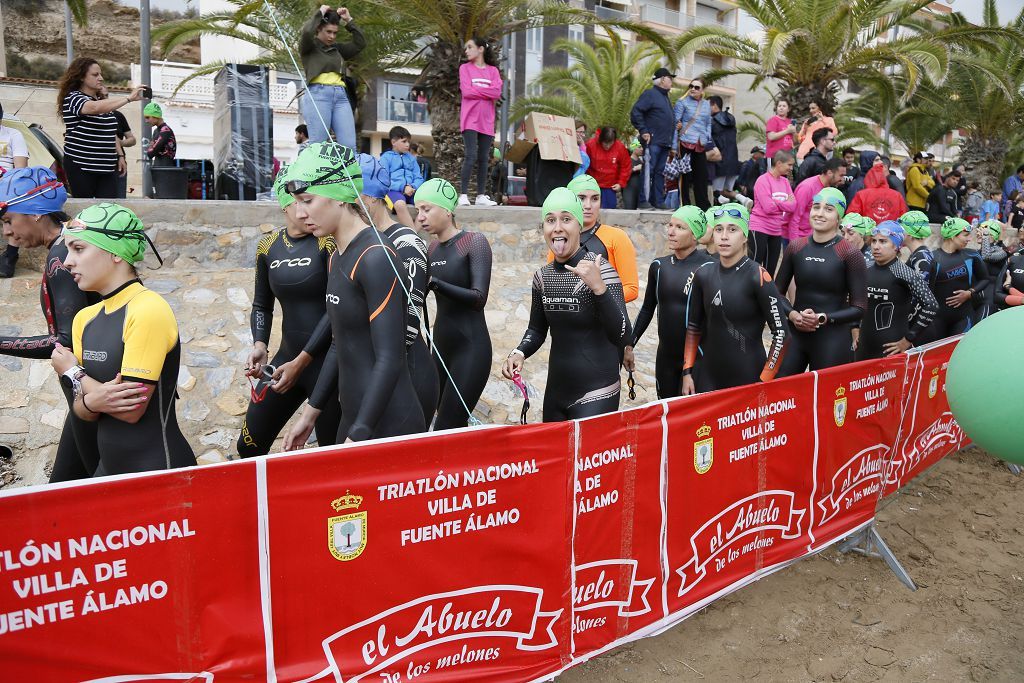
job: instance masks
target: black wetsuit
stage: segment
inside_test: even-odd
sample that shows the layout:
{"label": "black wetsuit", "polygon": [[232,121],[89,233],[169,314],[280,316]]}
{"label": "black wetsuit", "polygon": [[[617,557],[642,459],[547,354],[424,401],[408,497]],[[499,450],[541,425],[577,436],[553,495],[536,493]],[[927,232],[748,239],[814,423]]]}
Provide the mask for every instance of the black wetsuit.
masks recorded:
{"label": "black wetsuit", "polygon": [[383,236],[370,226],[357,234],[344,250],[331,256],[326,297],[327,309],[334,340],[315,390],[308,403],[315,408],[320,408],[335,390],[340,396],[342,416],[336,442],[341,443],[348,439],[355,441],[416,433],[424,430],[423,415],[408,370],[404,335],[407,319],[407,303],[396,272],[401,273],[402,264],[395,252],[379,240]]}
{"label": "black wetsuit", "polygon": [[929,275],[928,282],[938,303],[938,313],[926,336],[930,342],[966,332],[974,324],[974,301],[970,299],[955,309],[946,304],[946,299],[956,291],[973,289],[977,292],[983,291],[987,285],[989,278],[983,261],[977,251],[963,250],[950,254],[939,248],[932,252],[934,258]]}
{"label": "black wetsuit", "polygon": [[466,426],[469,418],[466,408],[473,411],[486,385],[490,373],[492,347],[484,313],[491,278],[492,254],[490,246],[482,233],[461,231],[445,242],[432,242],[429,249],[430,287],[435,293],[437,309],[433,332],[435,352],[443,359],[462,397],[451,387],[451,381],[439,361],[437,367],[440,384],[440,393],[434,429],[439,430]]}
{"label": "black wetsuit", "polygon": [[[650,267],[643,304],[634,322],[632,343],[635,347],[652,320],[657,308],[658,330],[658,343],[655,372],[657,396],[662,399],[681,395],[681,381],[683,368],[686,324],[686,287],[696,268],[714,259],[704,250],[695,250],[684,259],[680,260],[673,255],[664,256],[653,261]],[[699,360],[696,368],[699,373]]]}
{"label": "black wetsuit", "polygon": [[176,387],[180,361],[180,345],[176,320],[170,307],[162,297],[146,288],[136,279],[104,297],[102,302],[85,308],[76,316],[73,327],[74,351],[89,377],[101,383],[110,382],[120,372],[124,382],[145,382],[154,392],[139,422],[131,424],[107,414],[101,414],[96,422],[100,461],[95,471],[95,476],[168,469],[196,464],[194,453],[179,428],[175,413]]}
{"label": "black wetsuit", "polygon": [[406,276],[405,285],[411,296],[408,303],[406,335],[407,360],[411,377],[424,414],[424,425],[429,428],[437,406],[439,386],[437,370],[420,330],[420,320],[427,322],[425,302],[429,271],[427,266],[426,245],[416,232],[409,227],[396,223],[383,232],[392,242],[403,265]]}
{"label": "black wetsuit", "polygon": [[[310,235],[293,238],[283,229],[261,238],[257,248],[254,293],[250,321],[253,341],[269,345],[276,299],[280,303],[283,316],[280,348],[269,362],[276,367],[293,360],[303,349],[314,358],[288,392],[280,393],[268,388],[260,402],[250,402],[237,443],[237,450],[241,457],[264,455],[269,452],[274,440],[294,413],[311,394],[316,385],[330,342],[325,319],[326,307],[324,300],[327,283],[328,260],[334,249],[333,237],[320,238]],[[340,406],[335,399],[326,403],[316,423],[317,442],[321,446],[334,444],[340,418]]]}
{"label": "black wetsuit", "polygon": [[595,261],[598,256],[581,247],[565,264],[552,262],[539,269],[533,278],[530,320],[527,331],[517,349],[528,359],[541,347],[550,329],[552,341],[544,401],[543,418],[546,423],[593,416],[618,410],[620,387],[619,365],[622,351],[632,337],[625,305],[622,285],[616,270],[602,258],[601,275],[607,289],[601,296],[596,296],[577,274],[566,269],[566,264],[574,267],[584,260]]}
{"label": "black wetsuit", "polygon": [[[786,352],[788,329],[784,319],[786,308],[772,278],[764,268],[748,257],[744,257],[736,264],[726,269],[717,259],[696,268],[689,292],[684,374],[692,371],[699,345],[703,352],[700,371],[694,377],[697,392],[703,392],[748,384],[773,378],[777,372]],[[766,355],[761,335],[767,322],[772,334],[772,342]]]}
{"label": "black wetsuit", "polygon": [[[40,304],[47,323],[47,334],[27,337],[0,336],[0,353],[24,358],[49,359],[57,342],[70,349],[72,345],[72,326],[75,315],[85,307],[100,300],[98,294],[82,292],[63,265],[68,253],[62,238],[58,237],[50,244],[44,266],[40,291]],[[50,482],[68,481],[91,477],[98,463],[99,457],[96,445],[96,424],[79,419],[71,409],[73,398],[71,391],[61,384],[69,408],[55,456]]]}
{"label": "black wetsuit", "polygon": [[[1001,273],[995,287],[995,300],[1000,310],[1006,308],[1024,304],[1021,296],[1010,293],[1011,288],[1019,292],[1024,292],[1024,251],[1019,250],[1015,255],[1010,256]],[[1007,275],[1009,276],[1009,285],[1005,286]]]}
{"label": "black wetsuit", "polygon": [[912,343],[929,328],[937,311],[938,305],[933,294],[919,274],[898,258],[883,266],[874,264],[867,269],[867,298],[868,306],[861,321],[861,331],[856,353],[856,360],[884,357],[884,345],[905,338]]}
{"label": "black wetsuit", "polygon": [[[1002,272],[1007,262],[1009,255],[1002,240],[994,243],[982,243],[982,247],[979,253],[986,266],[987,272],[992,275]],[[996,310],[995,303],[995,289],[1002,284],[993,277],[982,291],[976,293],[974,297],[975,309],[975,322],[979,322]]]}
{"label": "black wetsuit", "polygon": [[801,373],[808,369],[817,370],[851,362],[853,358],[851,326],[859,321],[867,308],[865,284],[865,266],[861,253],[838,235],[823,243],[815,242],[812,235],[791,241],[784,252],[777,279],[777,288],[783,292],[788,291],[790,285],[795,279],[796,291],[792,309],[799,311],[807,309],[827,315],[827,322],[812,332],[802,332],[791,326],[790,344],[779,374],[783,377]]}
{"label": "black wetsuit", "polygon": [[926,246],[922,245],[913,251],[907,259],[906,264],[920,276],[924,280],[928,280],[934,258],[931,250]]}

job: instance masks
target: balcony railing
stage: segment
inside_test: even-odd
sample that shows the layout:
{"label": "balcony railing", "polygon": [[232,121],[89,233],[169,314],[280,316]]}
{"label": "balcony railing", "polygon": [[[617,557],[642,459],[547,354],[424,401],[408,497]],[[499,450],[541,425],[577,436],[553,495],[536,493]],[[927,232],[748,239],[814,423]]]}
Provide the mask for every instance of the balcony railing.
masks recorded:
{"label": "balcony railing", "polygon": [[612,20],[625,20],[629,18],[627,12],[614,9],[598,5],[594,9],[596,15],[599,19]]}
{"label": "balcony railing", "polygon": [[644,22],[651,22],[663,25],[682,29],[692,27],[694,18],[681,12],[668,9],[654,5],[645,4],[641,6],[640,18]]}
{"label": "balcony railing", "polygon": [[415,102],[406,100],[388,99],[378,99],[377,117],[379,121],[420,124],[429,125],[430,119],[426,103]]}

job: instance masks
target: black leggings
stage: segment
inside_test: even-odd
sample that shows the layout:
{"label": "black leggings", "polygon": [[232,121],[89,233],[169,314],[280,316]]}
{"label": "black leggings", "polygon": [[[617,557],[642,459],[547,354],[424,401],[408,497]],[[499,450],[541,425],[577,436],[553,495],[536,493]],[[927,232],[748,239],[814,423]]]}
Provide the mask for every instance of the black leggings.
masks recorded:
{"label": "black leggings", "polygon": [[461,174],[461,194],[467,194],[470,180],[475,163],[477,175],[477,190],[479,194],[484,194],[487,175],[488,162],[491,152],[494,136],[481,133],[471,130],[462,131],[465,151]]}
{"label": "black leggings", "polygon": [[572,382],[565,382],[553,381],[550,372],[545,393],[543,411],[543,422],[556,422],[591,417],[619,410],[620,394],[618,377],[610,386],[588,392],[582,396],[567,397],[564,392]]}
{"label": "black leggings", "polygon": [[[782,237],[751,230],[748,236],[748,256],[763,267],[774,277],[784,245]],[[780,293],[785,297],[785,292]]]}
{"label": "black leggings", "polygon": [[851,326],[842,325],[826,325],[813,332],[804,332],[797,330],[792,330],[779,373],[780,378],[802,373],[808,370],[820,370],[854,361]]}
{"label": "black leggings", "polygon": [[436,358],[440,389],[436,419],[434,425],[434,431],[468,426],[467,406],[471,412],[475,407],[487,383],[490,372],[492,348],[489,337],[481,335],[474,343],[468,343],[461,348],[436,348],[443,358],[458,388],[457,393],[444,369]]}
{"label": "black leggings", "polygon": [[69,411],[64,424],[49,480],[50,483],[72,481],[91,478],[99,462],[96,437],[96,423],[82,420],[73,414],[70,391],[61,386],[69,405]]}
{"label": "black leggings", "polygon": [[[267,390],[261,402],[250,402],[236,446],[239,456],[244,458],[268,454],[275,439],[288,421],[310,394],[318,379],[324,359],[321,355],[309,365],[290,390],[284,393],[277,393],[271,388]],[[340,420],[340,404],[335,398],[327,401],[315,423],[316,438],[319,446],[334,445]],[[274,367],[291,360],[292,354],[284,354],[280,350],[270,362]]]}
{"label": "black leggings", "polygon": [[692,204],[689,197],[691,189],[694,195],[693,204],[706,211],[710,206],[708,194],[709,182],[707,165],[705,152],[689,152],[692,171],[680,176],[680,205]]}
{"label": "black leggings", "polygon": [[120,185],[119,181],[120,177],[116,171],[107,173],[96,173],[82,170],[73,160],[64,156],[64,170],[70,186],[71,195],[76,198],[119,199]]}
{"label": "black leggings", "polygon": [[438,370],[423,339],[419,337],[411,346],[407,347],[407,361],[412,382],[424,414],[424,426],[428,430],[438,404],[439,389]]}

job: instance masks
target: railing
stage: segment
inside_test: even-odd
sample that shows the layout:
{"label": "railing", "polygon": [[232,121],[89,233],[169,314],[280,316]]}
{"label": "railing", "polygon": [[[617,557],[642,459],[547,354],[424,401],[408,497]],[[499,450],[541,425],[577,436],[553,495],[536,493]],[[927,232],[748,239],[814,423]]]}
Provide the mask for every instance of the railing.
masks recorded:
{"label": "railing", "polygon": [[599,19],[612,20],[625,20],[629,18],[627,12],[614,9],[598,5],[594,9],[596,15]]}
{"label": "railing", "polygon": [[667,26],[679,28],[683,28],[685,15],[677,11],[670,10],[666,8],[654,5],[646,4],[641,6],[640,17],[642,22],[652,22]]}
{"label": "railing", "polygon": [[426,103],[415,102],[406,100],[388,99],[378,99],[377,117],[379,121],[411,123],[430,125],[430,118]]}
{"label": "railing", "polygon": [[[153,71],[154,77],[153,90],[156,97],[160,99],[171,99],[176,88],[181,87],[172,98],[176,101],[212,103],[214,99],[214,75],[206,75],[194,78],[181,85],[194,70],[187,65],[154,65]],[[297,90],[293,82],[271,84],[269,88],[269,97],[271,108],[297,110],[298,101],[295,97]],[[137,83],[141,77],[141,70],[138,65],[132,64],[132,77]]]}

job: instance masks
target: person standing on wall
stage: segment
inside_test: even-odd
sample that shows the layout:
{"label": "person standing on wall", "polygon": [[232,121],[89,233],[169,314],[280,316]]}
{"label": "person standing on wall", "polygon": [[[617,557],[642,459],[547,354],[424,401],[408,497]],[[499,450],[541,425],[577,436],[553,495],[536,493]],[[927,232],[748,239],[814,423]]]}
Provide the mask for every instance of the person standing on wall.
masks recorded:
{"label": "person standing on wall", "polygon": [[100,65],[94,59],[83,57],[74,60],[67,68],[58,85],[57,110],[65,125],[64,170],[74,198],[116,198],[119,191],[119,175],[124,169],[124,162],[117,143],[118,123],[112,112],[132,102],[141,100],[145,86],[137,86],[129,95],[105,99],[99,99],[103,81]]}
{"label": "person standing on wall", "polygon": [[643,92],[633,106],[630,115],[630,121],[637,130],[641,143],[645,146],[648,159],[647,164],[649,184],[641,193],[640,208],[664,208],[665,196],[664,168],[673,142],[675,116],[669,95],[675,75],[666,68],[662,67],[655,70],[652,87]]}
{"label": "person standing on wall", "polygon": [[832,117],[826,116],[817,102],[813,101],[809,104],[810,116],[803,123],[797,137],[800,143],[797,153],[797,158],[802,162],[805,156],[809,154],[813,148],[818,147],[818,143],[814,138],[814,134],[819,130],[826,129],[831,130],[833,139],[838,136],[838,130]]}
{"label": "person standing on wall", "polygon": [[735,190],[740,171],[740,163],[738,157],[736,121],[734,116],[725,108],[721,97],[716,95],[708,98],[712,113],[712,137],[720,155],[720,160],[713,163],[714,171],[714,178],[712,188],[718,204],[724,204],[732,201],[744,204],[749,211],[753,206],[753,200]]}
{"label": "person standing on wall", "polygon": [[[0,103],[0,178],[9,171],[19,168],[27,168],[29,157],[29,152],[23,136],[20,131],[2,125],[3,117],[3,107]],[[9,278],[13,276],[17,259],[19,255],[19,248],[13,241],[9,241],[6,250],[0,257],[0,278]]]}
{"label": "person standing on wall", "polygon": [[765,268],[770,275],[775,273],[784,244],[784,233],[789,223],[789,217],[796,209],[796,201],[789,183],[789,176],[794,164],[792,151],[777,151],[772,159],[772,166],[769,171],[758,178],[754,186],[754,209],[749,215],[749,229],[744,231],[745,236],[749,233],[749,257]]}
{"label": "person standing on wall", "polygon": [[766,123],[766,138],[765,153],[767,159],[772,159],[776,151],[791,151],[794,147],[794,137],[797,131],[794,119],[789,117],[790,111],[789,102],[781,98],[776,104],[775,113]]}
{"label": "person standing on wall", "polygon": [[[332,130],[338,143],[350,148],[356,147],[355,121],[351,103],[354,94],[347,91],[344,76],[344,60],[352,59],[366,47],[366,40],[360,29],[355,25],[348,9],[342,6],[333,11],[328,5],[321,5],[302,27],[299,42],[299,51],[308,87],[300,106],[308,131],[310,143],[329,141]],[[341,43],[337,42],[338,29],[342,22],[353,39]]]}
{"label": "person standing on wall", "polygon": [[909,210],[925,211],[928,203],[929,194],[936,184],[930,172],[933,155],[927,152],[918,152],[913,157],[914,161],[908,170],[906,176],[906,201]]}
{"label": "person standing on wall", "polygon": [[708,171],[705,151],[714,147],[711,131],[711,106],[703,97],[704,82],[698,78],[690,81],[687,95],[678,100],[674,108],[679,154],[690,154],[691,171],[680,176],[680,203],[684,205],[691,204],[689,197],[692,189],[693,197],[692,204],[706,211],[710,206],[708,191]]}
{"label": "person standing on wall", "polygon": [[460,179],[461,187],[457,205],[469,205],[468,189],[471,176],[475,167],[477,184],[476,205],[493,206],[497,204],[485,192],[488,164],[495,135],[495,104],[501,96],[503,83],[492,46],[483,38],[475,37],[465,41],[464,52],[467,61],[460,66],[459,73],[461,94],[460,123],[465,149]]}

